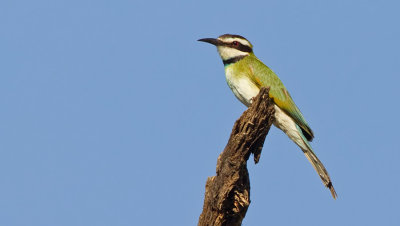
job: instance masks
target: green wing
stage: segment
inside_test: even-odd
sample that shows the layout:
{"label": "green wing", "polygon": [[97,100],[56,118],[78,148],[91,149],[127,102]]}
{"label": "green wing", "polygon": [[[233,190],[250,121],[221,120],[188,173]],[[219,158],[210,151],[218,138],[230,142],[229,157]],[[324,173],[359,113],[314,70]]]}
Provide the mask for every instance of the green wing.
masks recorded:
{"label": "green wing", "polygon": [[312,130],[311,130],[301,112],[294,102],[289,93],[281,81],[275,73],[269,68],[254,56],[255,57],[249,57],[247,64],[251,67],[249,71],[250,76],[255,83],[259,86],[270,87],[270,97],[272,97],[277,106],[281,108],[285,112],[292,118],[293,118],[302,131],[307,140],[310,141],[312,140],[314,136]]}

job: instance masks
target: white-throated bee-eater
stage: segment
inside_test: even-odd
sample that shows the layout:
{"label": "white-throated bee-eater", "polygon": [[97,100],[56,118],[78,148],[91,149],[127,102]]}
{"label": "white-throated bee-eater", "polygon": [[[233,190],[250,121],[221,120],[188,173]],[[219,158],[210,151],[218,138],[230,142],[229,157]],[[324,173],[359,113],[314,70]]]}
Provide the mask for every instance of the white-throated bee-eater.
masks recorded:
{"label": "white-throated bee-eater", "polygon": [[274,125],[283,131],[293,141],[298,145],[319,175],[325,186],[330,189],[332,196],[336,199],[337,195],[327,171],[312,149],[309,143],[314,137],[313,133],[299,109],[294,102],[289,93],[277,75],[254,55],[252,44],[242,36],[238,35],[225,34],[217,38],[209,38],[199,39],[198,41],[206,42],[215,45],[224,64],[227,83],[235,95],[242,103],[248,107],[251,103],[253,98],[259,93],[260,87],[270,87],[269,96],[274,99],[275,117]]}

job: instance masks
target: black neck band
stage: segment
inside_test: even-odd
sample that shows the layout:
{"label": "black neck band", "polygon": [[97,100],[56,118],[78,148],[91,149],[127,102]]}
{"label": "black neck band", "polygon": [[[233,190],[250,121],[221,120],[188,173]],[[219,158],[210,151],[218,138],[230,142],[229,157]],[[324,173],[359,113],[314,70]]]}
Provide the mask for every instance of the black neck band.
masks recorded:
{"label": "black neck band", "polygon": [[242,59],[246,56],[248,55],[240,55],[242,56],[237,56],[232,58],[226,59],[228,60],[223,60],[224,67],[225,66],[226,66],[230,64],[234,63]]}

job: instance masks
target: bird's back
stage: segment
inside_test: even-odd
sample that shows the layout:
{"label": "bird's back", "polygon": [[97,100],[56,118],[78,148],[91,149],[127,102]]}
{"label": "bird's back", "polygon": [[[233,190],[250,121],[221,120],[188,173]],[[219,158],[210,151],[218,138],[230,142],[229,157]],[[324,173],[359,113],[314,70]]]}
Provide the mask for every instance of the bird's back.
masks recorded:
{"label": "bird's back", "polygon": [[294,102],[292,98],[280,79],[271,69],[262,62],[253,54],[251,54],[240,61],[236,63],[238,67],[242,73],[247,73],[247,76],[259,87],[270,87],[270,95],[274,100],[277,106],[287,113],[290,117],[294,119],[301,129],[307,140],[311,141],[314,136],[312,131],[308,125],[304,117],[299,109]]}

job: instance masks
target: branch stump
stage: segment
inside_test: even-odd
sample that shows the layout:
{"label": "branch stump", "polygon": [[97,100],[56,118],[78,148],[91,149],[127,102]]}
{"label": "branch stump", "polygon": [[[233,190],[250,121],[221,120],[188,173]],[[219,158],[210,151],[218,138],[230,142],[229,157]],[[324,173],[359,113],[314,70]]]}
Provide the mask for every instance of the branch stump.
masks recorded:
{"label": "branch stump", "polygon": [[218,158],[216,170],[216,176],[207,178],[203,210],[199,218],[198,226],[208,226],[212,225],[217,226],[228,225],[230,226],[241,225],[250,204],[250,185],[249,176],[247,168],[247,161],[251,153],[253,153],[255,163],[258,164],[265,139],[274,120],[274,108],[273,101],[269,96],[269,88],[261,88],[260,92],[253,100],[251,105],[234,124],[229,140],[225,148]]}

